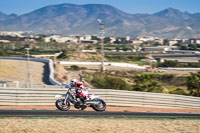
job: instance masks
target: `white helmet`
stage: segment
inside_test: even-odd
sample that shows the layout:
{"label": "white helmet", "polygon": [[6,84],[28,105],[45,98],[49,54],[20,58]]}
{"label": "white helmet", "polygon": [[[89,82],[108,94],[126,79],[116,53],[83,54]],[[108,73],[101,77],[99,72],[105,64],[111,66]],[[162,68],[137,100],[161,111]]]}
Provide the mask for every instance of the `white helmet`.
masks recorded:
{"label": "white helmet", "polygon": [[77,81],[78,83],[78,80],[76,79],[71,79],[70,81],[70,85],[71,87],[75,87]]}

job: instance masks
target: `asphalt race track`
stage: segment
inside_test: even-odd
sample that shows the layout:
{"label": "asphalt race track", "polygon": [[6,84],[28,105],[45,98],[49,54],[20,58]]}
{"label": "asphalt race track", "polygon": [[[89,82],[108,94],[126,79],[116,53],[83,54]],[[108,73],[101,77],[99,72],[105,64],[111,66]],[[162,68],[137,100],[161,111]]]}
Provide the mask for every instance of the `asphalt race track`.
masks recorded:
{"label": "asphalt race track", "polygon": [[104,112],[86,111],[68,111],[50,110],[0,110],[0,116],[2,116],[7,117],[5,116],[14,117],[58,117],[56,116],[61,117],[127,117],[144,118],[189,118],[200,119],[200,114],[188,113],[163,113],[145,112]]}

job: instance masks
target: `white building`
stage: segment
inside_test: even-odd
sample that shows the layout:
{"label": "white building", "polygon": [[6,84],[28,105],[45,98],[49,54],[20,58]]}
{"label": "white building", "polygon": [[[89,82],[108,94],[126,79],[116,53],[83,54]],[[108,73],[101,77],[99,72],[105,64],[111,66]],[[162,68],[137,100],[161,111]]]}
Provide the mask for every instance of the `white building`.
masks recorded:
{"label": "white building", "polygon": [[90,35],[84,35],[83,38],[84,36],[84,40],[91,40],[92,38],[92,36]]}
{"label": "white building", "polygon": [[169,41],[169,45],[174,45],[179,43],[180,42],[184,42],[182,41],[184,40],[175,38],[170,40]]}
{"label": "white building", "polygon": [[153,37],[137,37],[137,39],[143,41],[143,42],[154,41],[156,39]]}
{"label": "white building", "polygon": [[197,39],[196,42],[196,44],[200,44],[200,40]]}
{"label": "white building", "polygon": [[131,37],[130,36],[126,36],[126,41],[130,41],[131,39]]}
{"label": "white building", "polygon": [[189,44],[200,44],[200,39],[190,39],[188,40]]}
{"label": "white building", "polygon": [[156,47],[147,47],[143,48],[144,51],[148,51],[157,52],[162,52],[169,51],[171,49],[169,47],[165,46],[158,46]]}
{"label": "white building", "polygon": [[77,42],[78,40],[74,38],[68,37],[64,37],[56,35],[52,35],[54,36],[46,37],[45,36],[44,41],[47,42],[55,41],[60,43],[71,42]]}
{"label": "white building", "polygon": [[116,40],[116,38],[114,37],[110,37],[110,43],[114,43]]}
{"label": "white building", "polygon": [[14,36],[15,37],[16,36],[21,37],[25,37],[22,35],[26,32],[20,31],[11,31],[13,32],[9,31],[0,31],[0,35],[2,35],[6,36],[6,35],[10,36]]}
{"label": "white building", "polygon": [[141,40],[132,40],[132,44],[137,45],[138,45],[145,43]]}
{"label": "white building", "polygon": [[7,43],[11,42],[8,40],[0,40],[0,42]]}
{"label": "white building", "polygon": [[178,43],[178,40],[169,40],[169,45],[174,45]]}
{"label": "white building", "polygon": [[156,38],[155,41],[155,42],[160,44],[163,45],[164,44],[164,40],[160,38]]}

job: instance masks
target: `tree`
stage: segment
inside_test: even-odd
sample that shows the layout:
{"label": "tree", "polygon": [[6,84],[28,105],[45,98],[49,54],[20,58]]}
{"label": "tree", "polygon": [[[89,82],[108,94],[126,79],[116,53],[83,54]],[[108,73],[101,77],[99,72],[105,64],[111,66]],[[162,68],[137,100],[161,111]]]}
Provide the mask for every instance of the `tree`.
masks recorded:
{"label": "tree", "polygon": [[189,77],[187,78],[187,82],[186,85],[187,83],[187,88],[190,92],[191,95],[200,97],[200,72],[196,72],[198,73],[191,73]]}
{"label": "tree", "polygon": [[44,37],[40,36],[39,35],[38,41],[43,42],[44,42]]}
{"label": "tree", "polygon": [[59,59],[66,59],[67,57],[67,51],[66,50],[62,50],[62,54],[61,54],[58,56],[56,57]]}
{"label": "tree", "polygon": [[56,40],[52,38],[50,38],[50,42],[56,42]]}
{"label": "tree", "polygon": [[164,39],[163,44],[165,45],[169,45],[169,40],[168,39]]}
{"label": "tree", "polygon": [[121,38],[121,44],[126,44],[127,43],[126,38]]}
{"label": "tree", "polygon": [[185,91],[184,90],[180,88],[176,88],[175,90],[168,92],[171,94],[186,95]]}
{"label": "tree", "polygon": [[117,40],[113,43],[117,44],[121,44],[120,43],[119,39],[115,39]]}
{"label": "tree", "polygon": [[106,37],[105,36],[104,41],[105,44],[110,43],[111,40],[110,37]]}
{"label": "tree", "polygon": [[4,51],[0,49],[0,56],[5,56],[5,52]]}
{"label": "tree", "polygon": [[185,45],[183,44],[179,46],[179,49],[182,50],[188,50],[188,47]]}
{"label": "tree", "polygon": [[92,36],[92,40],[98,40],[99,41],[101,39],[96,36]]}
{"label": "tree", "polygon": [[190,45],[189,46],[189,50],[196,50],[197,49],[197,45],[193,44],[192,44]]}
{"label": "tree", "polygon": [[133,87],[135,88],[133,89],[137,91],[152,92],[162,92],[163,88],[162,89],[161,85],[154,81],[152,81],[152,79],[150,75],[144,74],[139,74],[135,76],[135,83],[136,83]]}
{"label": "tree", "polygon": [[92,81],[91,79],[91,84],[98,88],[109,89],[125,90],[132,90],[132,87],[122,79],[117,77],[115,77],[104,75],[97,73],[96,72],[93,76]]}
{"label": "tree", "polygon": [[178,67],[178,63],[179,65],[178,61],[174,60],[176,61],[169,60],[165,60],[163,63],[159,63],[158,66],[159,67]]}

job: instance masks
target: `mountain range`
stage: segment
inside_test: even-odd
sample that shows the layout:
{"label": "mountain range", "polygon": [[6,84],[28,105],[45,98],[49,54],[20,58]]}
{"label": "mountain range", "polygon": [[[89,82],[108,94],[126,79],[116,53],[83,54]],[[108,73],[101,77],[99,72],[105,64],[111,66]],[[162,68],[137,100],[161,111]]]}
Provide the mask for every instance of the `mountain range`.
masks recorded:
{"label": "mountain range", "polygon": [[170,8],[161,11],[153,14],[132,14],[124,12],[110,5],[98,4],[75,5],[73,4],[60,4],[58,5],[52,5],[41,8],[26,14],[18,15],[14,14],[8,15],[0,12],[0,31],[30,31],[35,34],[58,34],[62,35],[81,34],[98,34],[99,30],[97,19],[101,19],[105,21],[105,26],[106,36],[130,36],[134,37],[139,36],[153,36],[165,38],[200,38],[200,13],[196,13],[192,14],[187,12],[183,12],[176,9]]}

